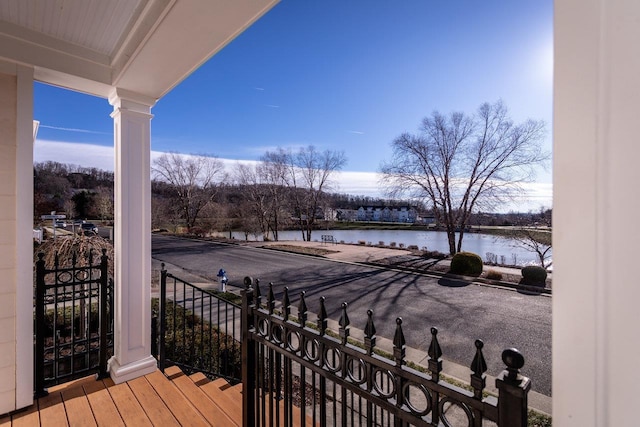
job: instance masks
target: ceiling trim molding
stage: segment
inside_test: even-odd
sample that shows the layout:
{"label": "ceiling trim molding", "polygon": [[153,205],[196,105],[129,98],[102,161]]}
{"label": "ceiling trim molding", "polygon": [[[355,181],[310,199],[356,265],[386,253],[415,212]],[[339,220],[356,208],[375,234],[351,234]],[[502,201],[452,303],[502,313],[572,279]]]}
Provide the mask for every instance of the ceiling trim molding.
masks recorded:
{"label": "ceiling trim molding", "polygon": [[35,67],[34,72],[34,80],[57,86],[83,93],[104,98],[107,99],[112,89],[111,83],[103,83],[92,80],[43,67]]}
{"label": "ceiling trim molding", "polygon": [[125,33],[126,37],[121,41],[112,56],[111,63],[113,71],[113,82],[116,86],[119,78],[127,69],[132,62],[143,48],[156,29],[175,4],[177,0],[150,0],[145,4],[143,9],[139,14],[136,20]]}

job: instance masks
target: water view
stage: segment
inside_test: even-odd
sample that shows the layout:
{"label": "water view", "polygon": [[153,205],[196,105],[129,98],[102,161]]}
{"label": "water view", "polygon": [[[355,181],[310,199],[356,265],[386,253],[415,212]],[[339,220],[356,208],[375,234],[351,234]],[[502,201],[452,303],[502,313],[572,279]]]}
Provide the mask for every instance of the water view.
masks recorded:
{"label": "water view", "polygon": [[[347,243],[357,243],[363,241],[369,244],[376,245],[383,241],[385,246],[394,242],[398,245],[402,244],[406,246],[415,245],[421,249],[425,247],[429,250],[448,253],[448,242],[446,233],[441,231],[386,230],[316,230],[312,236],[313,240],[320,241],[321,235],[328,234],[333,236],[336,241]],[[464,235],[463,244],[463,250],[478,254],[486,261],[488,252],[496,255],[499,263],[520,265],[539,264],[535,254],[519,246],[517,242],[510,238],[474,233],[469,233]],[[302,237],[300,231],[279,231],[279,241],[301,241]],[[234,231],[233,238],[241,240],[245,239],[244,233]],[[262,240],[261,236],[250,235],[248,240]]]}

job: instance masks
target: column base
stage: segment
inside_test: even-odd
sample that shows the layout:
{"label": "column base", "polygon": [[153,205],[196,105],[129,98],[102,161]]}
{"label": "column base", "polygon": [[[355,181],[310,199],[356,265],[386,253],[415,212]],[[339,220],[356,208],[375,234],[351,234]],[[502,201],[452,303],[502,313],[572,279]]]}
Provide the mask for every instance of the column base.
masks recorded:
{"label": "column base", "polygon": [[124,365],[120,365],[115,356],[112,356],[108,362],[108,369],[112,380],[117,384],[128,381],[147,374],[153,373],[157,368],[157,360],[152,356]]}

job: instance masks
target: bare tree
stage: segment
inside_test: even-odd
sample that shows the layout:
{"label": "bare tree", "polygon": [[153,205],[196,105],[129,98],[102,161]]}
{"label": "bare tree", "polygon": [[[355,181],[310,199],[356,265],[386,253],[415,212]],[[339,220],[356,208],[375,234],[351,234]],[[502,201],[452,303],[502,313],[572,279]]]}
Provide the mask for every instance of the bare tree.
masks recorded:
{"label": "bare tree", "polygon": [[244,202],[240,208],[243,211],[238,214],[243,218],[242,222],[250,225],[253,231],[259,230],[262,234],[263,238],[268,238],[268,233],[269,229],[268,224],[269,212],[272,204],[269,198],[268,184],[263,181],[260,171],[261,171],[260,165],[250,165],[238,163],[236,167],[235,172],[235,181],[239,184],[243,186],[243,194]]}
{"label": "bare tree", "polygon": [[96,193],[95,202],[96,208],[100,217],[101,221],[105,221],[107,219],[112,219],[113,217],[114,207],[113,188],[103,187],[98,187]]}
{"label": "bare tree", "polygon": [[549,231],[541,231],[528,228],[523,228],[516,231],[512,237],[512,239],[516,241],[518,245],[532,252],[536,253],[540,266],[546,269],[552,265],[551,257],[552,241],[552,233]]}
{"label": "bare tree", "polygon": [[75,218],[76,211],[75,210],[75,204],[73,200],[69,199],[64,202],[64,212],[66,213],[67,219],[71,219]]}
{"label": "bare tree", "polygon": [[173,188],[177,203],[180,209],[180,214],[189,232],[195,224],[202,209],[215,197],[217,185],[225,179],[223,164],[218,158],[207,156],[182,155],[175,153],[167,153],[162,155],[153,162],[153,171],[155,178],[169,183]]}
{"label": "bare tree", "polygon": [[279,148],[275,151],[266,153],[263,160],[267,166],[274,174],[274,180],[279,180],[289,189],[295,216],[301,232],[303,240],[310,241],[312,233],[317,217],[321,214],[320,210],[322,206],[323,199],[331,188],[331,176],[342,168],[346,162],[346,158],[343,152],[327,150],[320,152],[313,146],[307,146],[295,152]]}
{"label": "bare tree", "polygon": [[[520,184],[533,180],[535,166],[545,163],[549,156],[542,150],[541,143],[546,129],[543,121],[528,120],[520,124],[513,124],[502,101],[493,104],[483,103],[472,117],[458,111],[445,116],[436,111],[424,119],[417,134],[404,133],[392,142],[393,157],[381,165],[382,181],[392,196],[407,196],[425,200],[432,206],[437,221],[445,226],[451,255],[461,251],[464,233],[471,213],[478,208],[489,210],[524,191]],[[456,231],[458,238],[456,246]]]}

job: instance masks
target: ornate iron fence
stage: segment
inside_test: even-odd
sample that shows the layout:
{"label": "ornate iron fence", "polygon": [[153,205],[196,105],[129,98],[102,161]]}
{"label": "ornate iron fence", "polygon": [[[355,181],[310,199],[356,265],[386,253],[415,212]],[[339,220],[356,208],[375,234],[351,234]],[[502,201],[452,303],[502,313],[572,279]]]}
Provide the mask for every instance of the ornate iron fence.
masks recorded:
{"label": "ornate iron fence", "polygon": [[75,253],[72,258],[71,267],[61,267],[56,253],[53,270],[45,267],[44,254],[40,253],[36,265],[35,306],[34,367],[35,396],[47,395],[46,386],[62,383],[95,372],[100,377],[107,377],[107,360],[113,353],[113,281],[108,278],[108,258],[104,249],[98,263],[94,263],[93,251],[89,251],[87,265],[79,266]]}
{"label": "ornate iron fence", "polygon": [[212,293],[174,276],[167,272],[162,264],[160,287],[160,296],[157,312],[158,320],[152,322],[158,328],[157,341],[157,354],[159,368],[163,371],[166,366],[176,365],[186,372],[201,372],[210,377],[222,377],[233,382],[240,382],[240,364],[241,360],[240,333],[241,306],[222,299]]}
{"label": "ornate iron fence", "polygon": [[499,397],[483,396],[487,366],[482,352],[483,344],[479,339],[475,343],[476,352],[471,365],[471,392],[441,380],[442,354],[435,328],[431,328],[428,367],[430,375],[408,368],[405,359],[405,343],[401,318],[397,318],[392,360],[375,354],[376,332],[371,309],[365,327],[364,349],[348,343],[350,321],[347,312],[347,304],[343,302],[338,339],[327,335],[327,315],[323,298],[320,299],[320,312],[314,329],[307,324],[308,312],[303,291],[300,296],[297,318],[292,317],[288,289],[285,288],[280,315],[275,312],[275,300],[271,284],[266,302],[262,304],[259,282],[247,278],[245,282],[253,285],[243,291],[242,363],[243,395],[243,426],[290,425],[351,426],[419,426],[456,425],[481,426],[484,420],[494,421],[498,426],[521,427],[527,426],[527,395],[532,382],[519,374],[519,369],[525,364],[522,355],[515,349],[504,350],[502,357],[507,368],[496,380]]}

